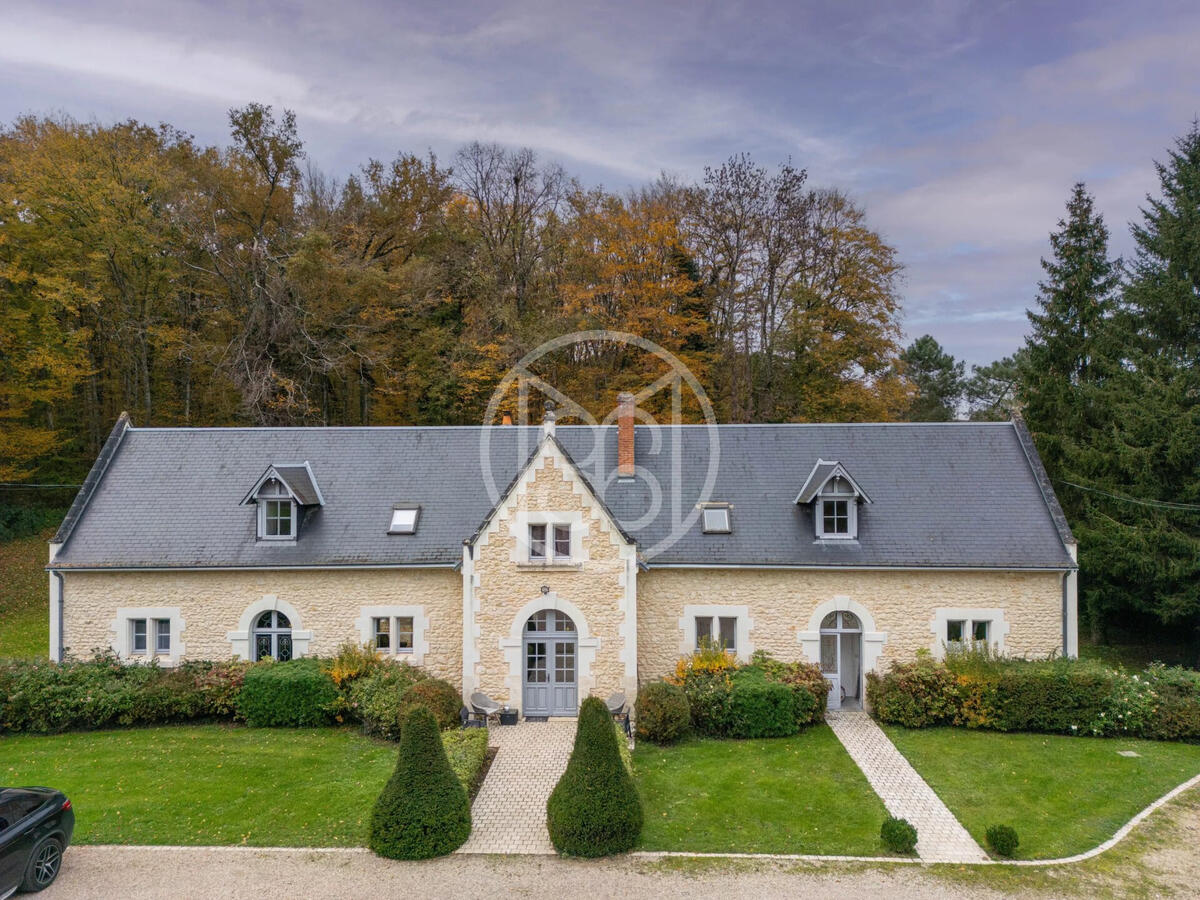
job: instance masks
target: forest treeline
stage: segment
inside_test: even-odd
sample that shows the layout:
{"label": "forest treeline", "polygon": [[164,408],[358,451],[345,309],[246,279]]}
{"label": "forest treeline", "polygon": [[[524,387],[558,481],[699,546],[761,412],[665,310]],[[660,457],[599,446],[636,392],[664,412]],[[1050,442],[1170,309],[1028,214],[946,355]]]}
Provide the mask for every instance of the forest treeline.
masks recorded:
{"label": "forest treeline", "polygon": [[[811,186],[804,171],[787,164],[769,170],[742,154],[706,171],[697,184],[666,177],[622,194],[589,187],[529,151],[472,143],[444,164],[431,154],[368,161],[354,175],[336,181],[307,166],[294,115],[255,104],[231,112],[229,146],[208,148],[172,126],[81,123],[62,117],[25,117],[0,132],[0,417],[5,433],[0,479],[79,480],[121,409],[140,425],[479,423],[495,386],[516,361],[550,337],[591,328],[631,332],[674,352],[701,381],[722,421],[887,420],[905,415],[913,389],[902,375],[897,252],[866,224],[864,209],[838,190]],[[643,387],[662,373],[661,362],[631,347],[596,341],[540,360],[539,375],[596,413],[609,411],[619,390]]]}

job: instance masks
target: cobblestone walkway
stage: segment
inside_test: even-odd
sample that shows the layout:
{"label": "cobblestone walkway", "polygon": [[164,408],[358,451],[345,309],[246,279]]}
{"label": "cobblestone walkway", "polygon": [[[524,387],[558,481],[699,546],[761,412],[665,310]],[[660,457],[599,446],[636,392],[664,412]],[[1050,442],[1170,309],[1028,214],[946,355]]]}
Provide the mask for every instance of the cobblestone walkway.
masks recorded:
{"label": "cobblestone walkway", "polygon": [[865,712],[830,711],[827,716],[828,723],[892,815],[906,819],[917,828],[918,836],[917,854],[924,860],[947,862],[972,862],[989,858],[951,812],[890,741],[886,735]]}
{"label": "cobblestone walkway", "polygon": [[498,752],[472,806],[472,833],[458,853],[555,854],[546,826],[546,802],[566,766],[573,744],[576,727],[576,719],[554,719],[542,723],[523,722],[514,726],[492,726],[489,730],[489,745],[497,748]]}

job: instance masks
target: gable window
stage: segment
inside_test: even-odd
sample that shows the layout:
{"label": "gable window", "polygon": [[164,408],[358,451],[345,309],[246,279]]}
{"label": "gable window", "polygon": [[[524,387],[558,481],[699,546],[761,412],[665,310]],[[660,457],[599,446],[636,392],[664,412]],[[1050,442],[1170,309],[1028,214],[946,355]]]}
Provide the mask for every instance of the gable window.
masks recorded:
{"label": "gable window", "polygon": [[737,653],[737,618],[730,616],[695,616],[696,648],[697,652],[707,648],[717,648],[732,653]]}
{"label": "gable window", "polygon": [[384,616],[373,618],[374,644],[377,650],[392,653],[412,653],[414,641],[414,620],[412,616]]}
{"label": "gable window", "polygon": [[391,522],[388,532],[390,534],[414,534],[416,530],[419,508],[415,507],[397,507],[393,509]]}
{"label": "gable window", "polygon": [[262,525],[261,534],[265,539],[285,540],[293,538],[295,533],[294,526],[294,513],[292,500],[265,500],[261,502],[262,518]]}
{"label": "gable window", "polygon": [[708,534],[716,534],[731,533],[730,507],[726,505],[714,505],[704,507],[702,513],[702,532]]}
{"label": "gable window", "polygon": [[854,539],[857,535],[857,495],[854,488],[847,479],[836,476],[829,480],[821,490],[816,503],[817,531],[818,539]]}
{"label": "gable window", "polygon": [[529,560],[535,562],[546,562],[552,560],[556,562],[569,562],[571,558],[571,530],[569,524],[553,524],[537,523],[529,525]]}

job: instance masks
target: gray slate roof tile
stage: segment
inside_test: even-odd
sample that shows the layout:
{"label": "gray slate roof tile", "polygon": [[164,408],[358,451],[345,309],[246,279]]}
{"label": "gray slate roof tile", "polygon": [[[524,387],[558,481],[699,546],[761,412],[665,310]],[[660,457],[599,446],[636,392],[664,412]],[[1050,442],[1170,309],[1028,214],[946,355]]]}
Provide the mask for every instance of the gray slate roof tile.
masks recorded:
{"label": "gray slate roof tile", "polygon": [[[1067,568],[1073,566],[1016,430],[1010,423],[952,423],[948,424],[804,425],[637,426],[635,441],[639,478],[628,482],[616,479],[616,427],[558,426],[556,437],[651,565],[724,565]],[[454,565],[461,561],[463,541],[471,536],[537,445],[540,428],[509,426],[485,429],[473,427],[129,429],[57,556],[55,567],[247,567],[370,565]],[[269,464],[307,459],[317,479],[326,505],[307,509],[296,542],[256,541],[254,509],[238,503]],[[858,541],[816,542],[811,507],[792,502],[819,458],[841,462],[874,502],[860,507]],[[704,500],[732,503],[733,534],[703,534],[696,505]],[[387,535],[393,503],[419,503],[422,510],[416,535]],[[703,492],[710,466],[713,490]]]}

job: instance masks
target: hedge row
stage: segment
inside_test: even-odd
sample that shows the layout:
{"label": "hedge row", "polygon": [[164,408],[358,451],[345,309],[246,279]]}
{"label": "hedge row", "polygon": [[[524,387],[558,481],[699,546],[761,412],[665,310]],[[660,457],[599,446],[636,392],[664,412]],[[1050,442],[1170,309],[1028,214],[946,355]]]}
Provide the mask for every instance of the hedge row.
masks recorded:
{"label": "hedge row", "polygon": [[824,719],[829,684],[816,665],[808,663],[783,663],[757,653],[750,665],[742,665],[720,649],[706,648],[688,658],[680,660],[672,683],[653,683],[640,690],[635,718],[638,737],[660,743],[672,743],[689,728],[702,735],[718,737],[749,738],[788,736]]}
{"label": "hedge row", "polygon": [[1004,659],[982,653],[951,654],[944,663],[926,659],[895,665],[885,674],[868,673],[867,697],[878,720],[915,728],[939,725],[957,725],[971,728],[1097,736],[1125,735],[1164,740],[1200,741],[1200,673],[1156,664],[1139,674],[1113,670],[1093,662],[1067,659],[1035,660]]}
{"label": "hedge row", "polygon": [[401,718],[414,706],[429,708],[441,728],[456,726],[462,701],[457,688],[408,665],[383,661],[367,648],[344,648],[334,660],[307,658],[284,662],[188,662],[176,668],[126,664],[109,655],[58,664],[26,661],[0,661],[0,733],[56,733],[65,731],[200,720],[240,719],[255,727],[316,726],[338,723],[361,723],[365,732],[393,740],[399,739]]}

